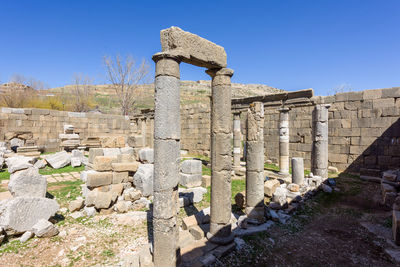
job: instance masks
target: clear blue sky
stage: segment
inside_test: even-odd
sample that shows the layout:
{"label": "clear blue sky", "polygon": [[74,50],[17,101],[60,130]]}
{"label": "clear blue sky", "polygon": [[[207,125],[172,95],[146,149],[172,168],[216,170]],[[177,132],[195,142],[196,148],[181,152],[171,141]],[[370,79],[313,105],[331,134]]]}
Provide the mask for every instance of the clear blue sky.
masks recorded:
{"label": "clear blue sky", "polygon": [[[295,90],[313,87],[318,95],[328,94],[335,88],[344,85],[355,90],[400,86],[400,0],[394,0],[317,0],[219,1],[57,1],[8,1],[0,0],[0,80],[5,81],[17,73],[43,81],[54,87],[71,83],[74,73],[83,73],[93,77],[98,84],[106,81],[102,61],[103,55],[131,54],[139,60],[143,58],[149,60],[153,76],[154,65],[150,56],[161,50],[158,31],[171,26],[177,26],[224,46],[228,55],[228,66],[236,71],[232,82],[265,84],[287,90]],[[209,79],[202,69],[181,63],[181,80]]]}

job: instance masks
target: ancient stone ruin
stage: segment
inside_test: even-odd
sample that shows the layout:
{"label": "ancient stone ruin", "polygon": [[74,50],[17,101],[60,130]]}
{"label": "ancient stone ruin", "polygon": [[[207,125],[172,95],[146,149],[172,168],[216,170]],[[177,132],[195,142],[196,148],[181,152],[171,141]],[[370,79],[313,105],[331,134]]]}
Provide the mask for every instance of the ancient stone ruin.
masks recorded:
{"label": "ancient stone ruin", "polygon": [[[152,58],[155,63],[155,107],[130,116],[53,111],[37,109],[20,109],[2,108],[0,114],[0,145],[0,167],[6,166],[11,178],[4,183],[9,191],[0,193],[0,243],[18,236],[23,243],[35,237],[67,236],[66,231],[59,232],[57,224],[60,220],[81,220],[90,225],[93,221],[121,225],[146,232],[148,236],[140,236],[138,244],[119,258],[118,266],[208,266],[235,249],[245,246],[244,236],[268,231],[274,224],[285,224],[309,201],[318,193],[333,194],[341,192],[331,174],[344,171],[359,174],[362,180],[380,183],[382,196],[381,205],[391,211],[393,241],[400,246],[400,185],[399,88],[343,93],[325,97],[316,97],[312,89],[232,99],[231,79],[234,70],[228,68],[225,48],[175,26],[161,31],[161,52],[154,54]],[[211,80],[210,103],[181,106],[180,95],[180,63],[186,63],[205,68]],[[48,185],[64,182],[79,182],[80,192],[68,192],[77,195],[61,208],[56,198],[48,193]],[[70,167],[80,169],[76,177],[58,174],[42,175],[47,169],[56,170]],[[245,181],[245,188],[232,196],[232,179]],[[204,174],[203,168],[210,168],[211,173]],[[195,206],[204,201],[208,206]],[[268,166],[277,167],[274,172]]]}

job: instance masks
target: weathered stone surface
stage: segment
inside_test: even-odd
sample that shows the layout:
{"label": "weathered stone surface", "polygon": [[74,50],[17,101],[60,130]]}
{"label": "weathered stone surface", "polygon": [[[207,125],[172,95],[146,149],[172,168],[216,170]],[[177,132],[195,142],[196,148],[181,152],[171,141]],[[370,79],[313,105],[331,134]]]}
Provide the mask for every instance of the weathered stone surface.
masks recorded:
{"label": "weathered stone surface", "polygon": [[113,163],[111,164],[112,168],[113,171],[118,172],[134,172],[138,171],[138,167],[142,165],[138,162],[131,162],[129,163]]}
{"label": "weathered stone surface", "polygon": [[28,157],[19,156],[15,157],[12,157],[8,158],[5,160],[8,168],[9,173],[13,173],[17,171],[26,169],[33,166],[31,163],[32,163],[32,158]]}
{"label": "weathered stone surface", "polygon": [[47,163],[44,159],[39,159],[33,166],[38,169],[42,169],[42,168],[46,167]]}
{"label": "weathered stone surface", "polygon": [[289,184],[287,187],[287,189],[293,192],[298,192],[300,190],[300,186],[298,184],[292,183],[293,184]]}
{"label": "weathered stone surface", "polygon": [[62,151],[54,154],[48,155],[47,155],[45,159],[49,163],[52,168],[57,169],[67,166],[71,161],[71,156],[66,151]]}
{"label": "weathered stone surface", "polygon": [[224,48],[194,34],[184,31],[177,27],[171,27],[160,32],[162,51],[171,51],[175,50],[177,54],[181,57],[183,61],[197,66],[209,68],[217,68],[226,67],[227,63],[227,57]]}
{"label": "weathered stone surface", "polygon": [[92,188],[105,185],[108,185],[112,183],[113,175],[113,173],[111,172],[87,172],[87,177],[86,184],[87,186]]}
{"label": "weathered stone surface", "polygon": [[8,185],[9,190],[14,197],[20,197],[18,196],[27,197],[45,197],[47,188],[47,182],[45,177],[39,174],[38,169],[34,167],[29,167],[28,169],[19,171],[14,173],[10,175],[10,181]]}
{"label": "weathered stone surface", "polygon": [[202,178],[202,182],[201,186],[206,188],[210,186],[211,186],[211,176],[207,175],[203,175]]}
{"label": "weathered stone surface", "polygon": [[114,164],[117,160],[117,158],[116,157],[98,156],[94,158],[93,169],[97,171],[109,171],[113,170],[112,165],[113,162]]}
{"label": "weathered stone surface", "polygon": [[103,148],[103,153],[105,157],[117,157],[117,155],[121,154],[121,152],[119,148]]}
{"label": "weathered stone surface", "polygon": [[180,173],[180,183],[182,186],[189,187],[198,187],[202,185],[202,177],[201,173],[199,174],[192,174]]}
{"label": "weathered stone surface", "polygon": [[191,202],[193,203],[197,203],[203,200],[203,196],[206,192],[207,194],[207,189],[202,187],[195,187],[193,188],[185,189],[179,188],[179,195],[182,196],[188,197]]}
{"label": "weathered stone surface", "polygon": [[245,199],[246,193],[247,192],[244,191],[240,192],[236,194],[234,200],[235,198],[235,203],[239,209],[243,209],[245,206]]}
{"label": "weathered stone surface", "polygon": [[78,167],[82,165],[82,163],[81,158],[77,157],[71,157],[71,166],[74,167]]}
{"label": "weathered stone surface", "polygon": [[33,225],[37,223],[41,219],[48,220],[52,216],[58,211],[59,207],[58,203],[54,200],[45,198],[31,197],[15,197],[15,198],[4,200],[0,202],[0,225],[4,227],[7,232],[16,234],[31,230]]}
{"label": "weathered stone surface", "polygon": [[114,210],[118,212],[119,213],[125,213],[129,211],[129,210],[132,206],[132,202],[130,201],[118,201],[114,206]]}
{"label": "weathered stone surface", "polygon": [[286,189],[281,187],[277,187],[274,194],[273,193],[272,201],[273,201],[280,204],[282,206],[286,203],[287,203],[286,195],[287,191]]}
{"label": "weathered stone surface", "polygon": [[201,174],[202,172],[202,161],[200,160],[196,160],[192,159],[194,160],[186,160],[181,163],[181,167],[180,168],[182,173],[187,174]]}
{"label": "weathered stone surface", "polygon": [[155,150],[154,176],[155,185],[154,183],[154,190],[158,191],[172,188],[177,186],[179,181],[179,170],[180,156],[179,141],[173,140],[154,140]]}
{"label": "weathered stone surface", "polygon": [[57,235],[59,232],[58,228],[53,225],[52,223],[47,220],[43,219],[40,219],[36,224],[32,226],[32,230],[35,235],[39,237],[51,237]]}
{"label": "weathered stone surface", "polygon": [[107,209],[110,207],[113,197],[113,196],[112,192],[97,192],[95,202],[95,207],[98,209]]}
{"label": "weathered stone surface", "polygon": [[145,221],[147,220],[148,214],[147,212],[143,211],[132,211],[122,214],[115,214],[115,216],[112,216],[116,219],[116,223],[122,225],[130,225],[132,226],[140,224]]}
{"label": "weathered stone surface", "polygon": [[150,148],[143,148],[138,151],[140,161],[144,163],[148,163],[150,164],[154,163],[154,150]]}
{"label": "weathered stone surface", "polygon": [[101,148],[90,148],[89,151],[89,163],[94,163],[94,159],[98,156],[104,156],[103,149]]}
{"label": "weathered stone surface", "polygon": [[121,149],[120,147],[121,154],[125,154],[133,156],[134,154],[134,148],[132,147],[122,147]]}
{"label": "weathered stone surface", "polygon": [[128,136],[127,142],[129,146],[130,147],[134,148],[143,147],[144,145],[143,141],[143,137],[140,135],[131,135],[133,136]]}
{"label": "weathered stone surface", "polygon": [[137,189],[141,191],[143,196],[148,196],[153,195],[153,185],[154,165],[152,164],[141,164],[138,169],[133,178],[134,180],[134,184]]}
{"label": "weathered stone surface", "polygon": [[113,172],[112,175],[113,175],[112,178],[112,183],[115,184],[123,183],[128,182],[129,172],[125,171],[127,172]]}
{"label": "weathered stone surface", "polygon": [[77,199],[75,200],[74,200],[69,203],[69,207],[68,208],[70,212],[78,211],[83,208],[84,204],[84,200],[82,199]]}
{"label": "weathered stone surface", "polygon": [[269,197],[272,197],[275,192],[276,188],[278,188],[280,186],[280,182],[276,179],[268,179],[264,184],[264,194]]}
{"label": "weathered stone surface", "polygon": [[92,217],[97,213],[95,208],[93,207],[84,207],[84,213],[87,215],[85,216]]}
{"label": "weathered stone surface", "polygon": [[21,239],[19,239],[21,243],[25,243],[26,242],[34,236],[34,233],[30,231],[26,231],[20,238]]}
{"label": "weathered stone surface", "polygon": [[304,183],[304,162],[303,158],[295,157],[293,157],[292,160],[292,181],[294,184],[301,185]]}
{"label": "weathered stone surface", "polygon": [[121,154],[117,155],[117,163],[129,163],[135,161],[134,157],[132,155],[128,154]]}

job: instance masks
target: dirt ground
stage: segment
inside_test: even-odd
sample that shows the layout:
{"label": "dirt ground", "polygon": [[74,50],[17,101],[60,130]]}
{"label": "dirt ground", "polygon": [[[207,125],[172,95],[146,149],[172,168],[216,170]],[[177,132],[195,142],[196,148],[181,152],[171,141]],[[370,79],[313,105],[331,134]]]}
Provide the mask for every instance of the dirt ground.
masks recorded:
{"label": "dirt ground", "polygon": [[[391,241],[391,212],[383,209],[380,205],[380,185],[361,181],[357,178],[342,175],[337,181],[340,192],[329,194],[320,192],[312,199],[306,202],[302,210],[293,216],[291,221],[285,225],[275,225],[268,233],[244,238],[247,243],[245,248],[218,260],[215,266],[397,266],[385,252],[386,248],[390,249],[396,246]],[[379,235],[372,233],[360,224],[367,224],[373,229],[379,229]]]}

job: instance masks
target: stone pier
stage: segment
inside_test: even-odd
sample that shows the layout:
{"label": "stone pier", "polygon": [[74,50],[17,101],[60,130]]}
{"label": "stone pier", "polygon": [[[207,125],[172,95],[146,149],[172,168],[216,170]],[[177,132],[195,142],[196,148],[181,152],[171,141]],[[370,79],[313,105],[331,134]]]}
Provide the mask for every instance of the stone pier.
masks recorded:
{"label": "stone pier", "polygon": [[292,183],[294,183],[300,185],[300,186],[303,185],[304,181],[304,162],[303,158],[299,157],[293,157],[291,161],[292,163]]}
{"label": "stone pier", "polygon": [[279,162],[280,174],[285,176],[289,176],[289,121],[289,108],[281,108],[277,110],[280,112],[279,123]]}
{"label": "stone pier", "polygon": [[180,79],[179,66],[180,62],[179,58],[168,53],[161,52],[154,55],[153,58],[156,64],[155,93],[154,138],[154,190],[153,213],[154,257],[154,262],[155,266],[177,266],[177,261],[179,261],[180,253],[178,244],[179,236],[179,231],[177,223],[178,195],[179,168],[180,158],[180,136],[181,132],[180,121]]}
{"label": "stone pier", "polygon": [[219,69],[210,69],[206,71],[212,78],[211,118],[211,192],[210,215],[210,232],[207,233],[207,238],[212,242],[222,244],[230,243],[233,239],[231,231],[231,176],[232,160],[231,141],[232,129],[231,106],[231,77],[233,74],[233,70],[225,68]]}
{"label": "stone pier", "polygon": [[320,176],[325,179],[328,178],[328,116],[329,112],[330,104],[320,104],[316,105],[313,111],[313,135],[312,160],[312,171],[314,175]]}
{"label": "stone pier", "polygon": [[232,115],[234,115],[233,126],[233,169],[237,171],[240,167],[241,151],[241,129],[240,112],[236,112]]}
{"label": "stone pier", "polygon": [[264,169],[264,133],[263,129],[264,125],[264,107],[262,102],[255,102],[249,105],[247,113],[247,125],[246,146],[247,150],[246,165],[246,208],[245,210],[248,218],[256,220],[259,224],[265,222],[264,197],[264,177],[263,173]]}

